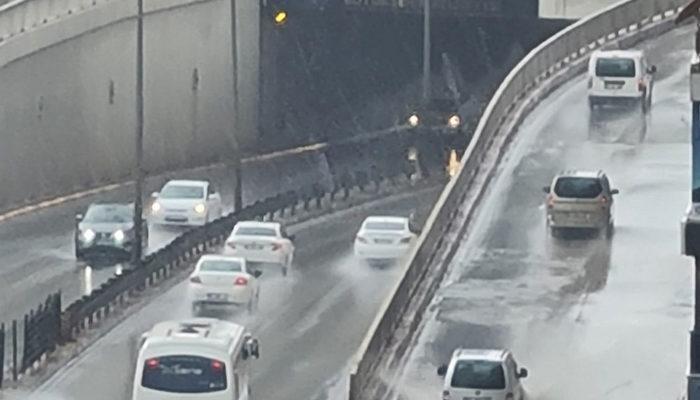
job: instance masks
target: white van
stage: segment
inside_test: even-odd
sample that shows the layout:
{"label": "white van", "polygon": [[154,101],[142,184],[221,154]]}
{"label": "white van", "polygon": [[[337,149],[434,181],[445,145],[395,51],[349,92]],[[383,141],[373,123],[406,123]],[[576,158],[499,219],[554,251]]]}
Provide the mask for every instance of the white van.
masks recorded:
{"label": "white van", "polygon": [[648,65],[644,52],[640,50],[619,50],[609,51],[595,51],[590,58],[588,68],[588,93],[589,105],[591,109],[603,105],[640,105],[643,111],[647,112],[651,107],[654,77],[657,67]]}
{"label": "white van", "polygon": [[251,391],[250,384],[251,360],[259,357],[259,347],[257,339],[253,339],[243,326],[234,323],[208,318],[195,318],[181,321],[170,321],[158,323],[148,332],[142,335],[134,379],[132,400],[179,400],[196,399],[219,400],[249,400]]}

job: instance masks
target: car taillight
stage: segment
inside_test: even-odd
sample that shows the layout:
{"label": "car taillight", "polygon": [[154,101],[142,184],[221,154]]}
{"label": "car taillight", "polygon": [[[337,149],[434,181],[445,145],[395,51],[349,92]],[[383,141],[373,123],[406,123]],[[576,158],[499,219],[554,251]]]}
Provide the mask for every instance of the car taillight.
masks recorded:
{"label": "car taillight", "polygon": [[361,236],[358,236],[356,237],[357,241],[358,241],[362,243],[368,243],[368,240],[365,238]]}
{"label": "car taillight", "polygon": [[272,247],[272,251],[276,251],[281,249],[282,247],[282,245],[280,244],[273,244]]}
{"label": "car taillight", "polygon": [[450,392],[446,390],[445,389],[442,393],[442,399],[445,400],[450,400]]}
{"label": "car taillight", "polygon": [[644,82],[643,81],[639,81],[638,84],[638,91],[642,92],[646,90],[646,86]]}
{"label": "car taillight", "polygon": [[505,400],[514,400],[514,394],[512,393],[507,393],[505,397]]}
{"label": "car taillight", "polygon": [[191,284],[192,283],[201,284],[202,282],[200,278],[201,277],[196,276],[192,276],[190,279]]}
{"label": "car taillight", "polygon": [[547,204],[549,209],[551,209],[553,208],[555,203],[554,196],[550,194],[547,197]]}
{"label": "car taillight", "polygon": [[411,237],[405,237],[407,238],[403,238],[400,240],[400,244],[401,243],[407,244],[405,243],[410,243],[411,239]]}
{"label": "car taillight", "polygon": [[234,285],[239,286],[244,286],[248,284],[248,279],[244,277],[239,277],[235,279]]}
{"label": "car taillight", "polygon": [[224,370],[224,366],[222,362],[214,360],[211,364],[211,368],[213,372],[220,372]]}
{"label": "car taillight", "polygon": [[155,359],[148,359],[145,363],[146,367],[150,369],[154,369],[158,367],[159,365],[159,360],[154,358]]}

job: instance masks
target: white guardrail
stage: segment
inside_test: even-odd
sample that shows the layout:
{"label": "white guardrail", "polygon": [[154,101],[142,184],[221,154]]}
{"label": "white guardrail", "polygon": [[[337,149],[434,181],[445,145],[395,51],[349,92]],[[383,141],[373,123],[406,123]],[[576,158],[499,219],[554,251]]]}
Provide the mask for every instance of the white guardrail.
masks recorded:
{"label": "white guardrail", "polygon": [[[463,155],[458,174],[446,186],[427,221],[422,234],[404,266],[404,275],[394,288],[380,310],[350,366],[350,377],[347,383],[350,400],[374,400],[368,392],[382,386],[378,366],[392,355],[387,351],[405,320],[412,319],[410,330],[415,330],[418,310],[424,310],[430,299],[417,299],[416,293],[426,293],[426,286],[433,286],[433,291],[440,284],[439,279],[424,279],[442,275],[428,270],[446,267],[447,262],[435,262],[439,255],[457,247],[453,236],[450,244],[449,236],[457,227],[453,226],[465,202],[472,183],[476,184],[477,174],[489,148],[499,136],[511,133],[539,100],[566,79],[561,79],[567,70],[572,73],[563,77],[569,78],[580,72],[591,51],[627,38],[640,40],[670,27],[672,19],[689,0],[627,0],[614,5],[575,23],[550,38],[529,53],[508,75],[495,93],[482,116],[469,146]],[[421,301],[422,308],[414,306]],[[411,307],[411,315],[406,311]]]}

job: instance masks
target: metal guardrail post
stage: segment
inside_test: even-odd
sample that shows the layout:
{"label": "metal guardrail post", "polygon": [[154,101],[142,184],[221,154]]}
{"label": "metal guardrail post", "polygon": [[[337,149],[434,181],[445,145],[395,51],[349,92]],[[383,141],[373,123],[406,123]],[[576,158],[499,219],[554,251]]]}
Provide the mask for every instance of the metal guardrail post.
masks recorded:
{"label": "metal guardrail post", "polygon": [[0,327],[0,388],[1,390],[4,381],[5,359],[5,324],[1,322]]}
{"label": "metal guardrail post", "polygon": [[18,333],[17,320],[13,320],[12,325],[12,368],[13,380],[15,383],[18,379],[18,348],[17,337]]}

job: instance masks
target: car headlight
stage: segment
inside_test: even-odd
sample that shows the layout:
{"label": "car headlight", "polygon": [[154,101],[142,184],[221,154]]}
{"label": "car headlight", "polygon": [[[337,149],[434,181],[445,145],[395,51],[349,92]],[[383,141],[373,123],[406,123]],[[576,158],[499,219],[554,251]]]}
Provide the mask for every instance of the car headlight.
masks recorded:
{"label": "car headlight", "polygon": [[88,243],[93,241],[95,239],[96,235],[96,233],[91,229],[87,229],[83,231],[82,232],[81,234],[83,241]]}
{"label": "car headlight", "polygon": [[458,128],[461,122],[461,118],[457,115],[453,115],[449,118],[448,122],[448,126],[451,128]]}
{"label": "car headlight", "polygon": [[420,120],[418,116],[419,115],[413,114],[408,118],[408,122],[410,126],[415,127],[419,125]]}
{"label": "car headlight", "polygon": [[114,232],[112,236],[114,238],[115,242],[123,242],[125,238],[125,233],[123,230],[119,229]]}
{"label": "car headlight", "polygon": [[195,206],[194,209],[196,213],[201,214],[205,213],[206,209],[205,205],[200,203]]}
{"label": "car headlight", "polygon": [[151,207],[151,211],[154,213],[158,213],[161,209],[161,205],[157,202],[154,202]]}

